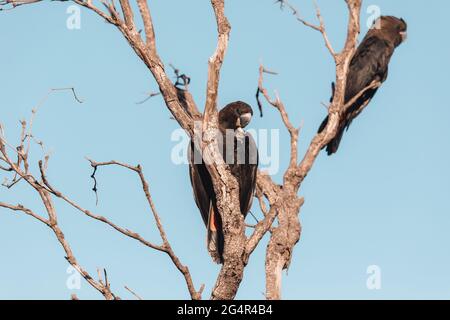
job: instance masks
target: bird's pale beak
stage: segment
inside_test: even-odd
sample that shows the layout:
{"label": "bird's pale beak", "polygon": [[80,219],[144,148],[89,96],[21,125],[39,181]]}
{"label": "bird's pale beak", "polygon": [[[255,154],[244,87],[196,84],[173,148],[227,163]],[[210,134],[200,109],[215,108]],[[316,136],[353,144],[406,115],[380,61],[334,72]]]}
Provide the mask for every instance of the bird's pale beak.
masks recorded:
{"label": "bird's pale beak", "polygon": [[240,135],[245,135],[245,131],[240,127],[239,126],[236,130],[236,132]]}
{"label": "bird's pale beak", "polygon": [[400,32],[400,33],[402,40],[402,42],[406,41],[407,37],[407,32],[405,31],[404,31]]}
{"label": "bird's pale beak", "polygon": [[240,115],[239,119],[240,125],[242,128],[246,127],[249,123],[252,117],[252,114],[250,113],[245,113],[241,115]]}

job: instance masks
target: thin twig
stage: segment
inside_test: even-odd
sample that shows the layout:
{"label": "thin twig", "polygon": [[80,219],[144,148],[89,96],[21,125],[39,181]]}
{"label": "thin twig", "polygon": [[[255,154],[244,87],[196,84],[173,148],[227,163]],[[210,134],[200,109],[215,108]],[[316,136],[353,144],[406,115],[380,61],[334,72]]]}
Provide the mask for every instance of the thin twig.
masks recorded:
{"label": "thin twig", "polygon": [[128,287],[126,286],[123,287],[139,300],[143,300],[137,293]]}
{"label": "thin twig", "polygon": [[315,25],[309,22],[302,18],[298,10],[291,4],[286,0],[277,0],[276,3],[280,3],[280,7],[282,10],[285,6],[289,8],[298,21],[304,25],[313,29],[321,33],[324,40],[326,46],[333,58],[336,58],[336,54],[328,37],[326,30],[324,21],[319,7],[316,0],[314,0],[314,3],[316,11],[316,15],[320,25]]}
{"label": "thin twig", "polygon": [[161,94],[160,92],[150,92],[148,93],[146,98],[140,101],[136,102],[136,104],[143,104],[153,97],[157,96]]}
{"label": "thin twig", "polygon": [[[192,299],[201,299],[201,291],[196,291],[188,267],[182,264],[178,257],[174,252],[169,242],[165,231],[149,190],[149,185],[143,173],[142,166],[139,165],[135,166],[113,160],[105,162],[97,162],[88,158],[88,160],[91,164],[92,167],[96,168],[102,166],[107,166],[114,165],[126,168],[135,172],[138,174],[143,190],[162,240],[163,244],[159,246],[150,243],[142,238],[137,234],[128,230],[124,230],[110,222],[110,221],[103,217],[96,216],[84,209],[80,207],[63,195],[61,197],[74,206],[78,206],[78,209],[93,218],[106,223],[125,235],[131,237],[152,248],[166,253],[171,259],[174,264],[184,277],[189,291],[191,295]],[[49,188],[53,189],[47,182],[46,184]]]}

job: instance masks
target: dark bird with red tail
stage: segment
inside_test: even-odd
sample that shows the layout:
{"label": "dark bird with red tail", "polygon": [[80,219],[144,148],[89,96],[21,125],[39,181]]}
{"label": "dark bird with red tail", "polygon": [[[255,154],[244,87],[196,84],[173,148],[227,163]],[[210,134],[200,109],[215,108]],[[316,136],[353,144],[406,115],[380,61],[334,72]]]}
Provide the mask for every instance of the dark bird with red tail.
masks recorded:
{"label": "dark bird with red tail", "polygon": [[[382,83],[386,80],[388,73],[388,65],[396,47],[398,47],[406,38],[407,24],[403,19],[390,16],[382,16],[376,20],[357,49],[351,61],[348,74],[345,93],[345,104],[350,101],[366,88],[370,86],[374,81]],[[374,88],[368,90],[351,105],[345,111],[341,118],[338,129],[337,135],[330,141],[326,147],[327,155],[331,155],[337,151],[344,132],[348,129],[351,123],[368,104],[375,94],[378,88]],[[328,117],[326,117],[319,128],[318,133],[322,132],[328,123]]]}
{"label": "dark bird with red tail", "polygon": [[[240,210],[245,220],[245,218],[251,207],[255,191],[258,161],[258,154],[255,142],[250,134],[243,130],[248,124],[252,118],[253,112],[252,108],[247,104],[240,101],[236,101],[225,106],[219,113],[219,124],[218,141],[219,149],[225,162],[229,165],[232,174],[237,180],[239,186]],[[203,162],[199,146],[195,143],[191,141],[189,153],[190,161],[190,177],[195,200],[207,229],[207,245],[209,253],[215,262],[219,263],[223,263],[224,237],[222,227],[222,220],[217,206],[215,193],[211,177],[206,166]]]}

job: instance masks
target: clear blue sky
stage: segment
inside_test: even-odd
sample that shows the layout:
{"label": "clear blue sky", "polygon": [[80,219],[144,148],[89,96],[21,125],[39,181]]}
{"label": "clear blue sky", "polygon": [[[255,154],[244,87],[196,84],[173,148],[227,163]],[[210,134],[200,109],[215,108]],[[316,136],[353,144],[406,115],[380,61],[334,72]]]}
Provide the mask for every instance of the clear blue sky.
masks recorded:
{"label": "clear blue sky", "polygon": [[[450,298],[450,203],[450,171],[448,83],[450,48],[446,23],[450,5],[449,1],[364,1],[362,34],[366,32],[366,7],[378,4],[383,14],[401,16],[408,22],[409,40],[397,49],[391,63],[389,77],[372,102],[347,133],[337,155],[328,158],[323,152],[300,190],[306,201],[301,211],[302,235],[294,253],[290,269],[283,282],[283,297],[287,299],[329,298],[333,299]],[[205,247],[205,230],[192,196],[187,166],[172,164],[170,154],[173,145],[169,135],[177,128],[159,96],[142,105],[135,105],[147,91],[157,91],[157,86],[147,70],[116,29],[89,12],[82,10],[81,30],[67,30],[66,25],[68,3],[45,3],[0,13],[0,46],[1,120],[11,143],[19,138],[19,119],[29,117],[31,109],[51,87],[74,86],[86,103],[77,105],[68,93],[54,93],[39,112],[33,131],[52,152],[48,176],[55,186],[86,207],[157,242],[159,238],[135,175],[117,168],[105,168],[98,171],[100,205],[95,206],[90,167],[84,157],[88,156],[100,161],[115,159],[134,164],[141,163],[150,182],[153,196],[173,246],[182,261],[189,266],[196,284],[206,283],[206,295],[210,292],[219,268],[211,262]],[[267,87],[278,89],[294,123],[305,122],[299,144],[302,153],[326,113],[320,102],[328,100],[334,73],[333,63],[319,34],[301,25],[286,11],[280,11],[273,0],[228,0],[226,10],[233,28],[220,86],[220,105],[239,99],[256,106],[254,95],[259,61],[279,72],[279,76],[267,78]],[[97,267],[106,267],[114,290],[123,298],[133,298],[122,287],[127,285],[146,298],[188,298],[182,278],[166,256],[125,238],[57,201],[60,223],[80,263],[94,275]],[[80,290],[72,291],[66,288],[67,264],[52,232],[28,217],[0,209],[0,298],[68,299],[73,292],[83,299],[102,297],[84,281]],[[151,1],[159,52],[166,65],[173,63],[192,77],[191,90],[199,105],[204,103],[207,62],[215,47],[216,31],[209,1],[162,1]],[[238,298],[263,298],[265,240],[250,260]],[[335,49],[340,49],[346,33],[346,10],[344,1],[319,1]],[[288,159],[288,138],[275,111],[266,106],[265,118],[254,117],[251,128],[281,128],[281,169],[285,169]],[[0,200],[15,203],[20,202],[38,211],[42,209],[36,194],[22,184],[9,191],[0,188]],[[378,264],[382,272],[382,290],[368,290],[366,268]],[[311,1],[291,0],[309,20],[315,19]],[[42,154],[35,148],[34,161]]]}

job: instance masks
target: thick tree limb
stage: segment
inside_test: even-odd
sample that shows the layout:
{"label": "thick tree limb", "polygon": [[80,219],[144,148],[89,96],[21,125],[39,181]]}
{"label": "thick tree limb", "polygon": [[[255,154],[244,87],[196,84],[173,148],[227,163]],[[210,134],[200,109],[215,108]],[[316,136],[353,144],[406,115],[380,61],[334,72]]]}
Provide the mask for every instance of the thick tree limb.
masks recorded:
{"label": "thick tree limb", "polygon": [[281,190],[280,186],[276,185],[268,175],[262,172],[258,172],[257,187],[257,193],[260,192],[269,200],[270,209],[267,213],[267,210],[263,204],[262,200],[259,200],[262,211],[265,212],[265,216],[263,220],[259,221],[256,225],[253,233],[247,241],[246,244],[245,261],[247,264],[248,259],[251,254],[256,248],[259,243],[264,236],[270,229],[279,212],[279,209],[277,205],[279,201],[279,194]]}
{"label": "thick tree limb", "polygon": [[211,122],[211,118],[216,116],[217,110],[217,105],[218,89],[220,77],[220,72],[225,55],[228,45],[229,34],[231,30],[231,27],[224,13],[224,0],[211,0],[211,2],[215,15],[217,25],[218,35],[217,47],[214,54],[210,57],[208,65],[208,76],[206,96],[206,100],[203,123],[206,129]]}
{"label": "thick tree limb", "polygon": [[[281,299],[281,270],[288,268],[292,255],[292,250],[300,238],[301,226],[298,217],[299,211],[303,203],[303,199],[297,196],[300,185],[311,169],[321,149],[333,139],[337,133],[339,121],[349,104],[344,105],[344,97],[346,81],[350,62],[355,52],[360,28],[359,23],[359,18],[361,6],[361,0],[346,0],[349,14],[347,37],[344,48],[339,54],[334,52],[326,34],[323,20],[318,7],[316,5],[316,13],[320,23],[319,27],[310,24],[299,17],[297,11],[290,6],[299,21],[305,25],[321,32],[325,40],[325,44],[335,60],[336,66],[336,87],[332,103],[328,110],[329,114],[329,120],[325,129],[314,137],[301,162],[297,164],[297,132],[289,121],[285,109],[278,96],[275,100],[271,99],[262,85],[262,76],[264,68],[260,67],[259,91],[262,92],[267,101],[279,111],[282,119],[291,136],[291,160],[288,168],[284,175],[283,186],[278,196],[280,200],[272,206],[278,206],[278,226],[273,229],[266,253],[266,299]],[[286,4],[286,0],[280,0],[281,4]]]}
{"label": "thick tree limb", "polygon": [[356,50],[357,40],[360,30],[360,18],[361,0],[346,0],[349,12],[349,16],[347,36],[343,50],[336,55],[336,80],[335,91],[332,102],[328,110],[329,115],[329,120],[322,133],[316,135],[313,139],[303,159],[300,163],[296,171],[292,173],[291,178],[297,188],[304,179],[312,167],[317,156],[322,148],[330,142],[336,136],[340,119],[345,110],[344,99],[345,95],[346,81],[349,68],[350,62]]}
{"label": "thick tree limb", "polygon": [[128,0],[119,0],[123,14],[125,22],[126,25],[131,32],[136,32],[136,29],[134,21],[133,12],[131,8],[130,4]]}
{"label": "thick tree limb", "polygon": [[222,227],[224,235],[224,261],[210,298],[216,300],[229,300],[234,298],[242,280],[245,266],[244,256],[245,250],[245,225],[243,217],[240,211],[239,198],[239,188],[236,179],[232,174],[227,164],[225,164],[218,148],[217,140],[218,120],[217,101],[220,72],[228,44],[229,35],[231,28],[224,11],[224,0],[211,0],[211,4],[214,11],[218,33],[218,37],[216,50],[209,60],[208,65],[208,76],[205,109],[203,119],[203,155],[208,171],[211,175],[217,200],[217,206],[222,219]]}
{"label": "thick tree limb", "polygon": [[[254,233],[247,243],[247,251],[254,249],[263,236],[271,227],[275,218],[278,218],[278,226],[271,229],[271,235],[266,252],[266,299],[281,299],[281,278],[282,270],[288,268],[292,257],[292,252],[294,247],[299,240],[301,231],[301,227],[298,215],[300,208],[303,204],[304,200],[298,196],[298,189],[293,188],[292,182],[288,179],[290,172],[294,171],[297,167],[297,147],[299,128],[295,128],[290,121],[286,111],[284,105],[277,94],[275,100],[271,99],[263,85],[263,74],[265,69],[261,65],[258,92],[262,93],[266,100],[279,111],[282,120],[290,135],[291,143],[291,154],[289,166],[284,176],[283,186],[274,186],[273,182],[266,176],[265,182],[260,176],[258,180],[258,187],[266,191],[265,196],[269,199],[270,207],[269,213],[261,223],[257,225]],[[266,190],[272,190],[272,194],[268,194]]]}

